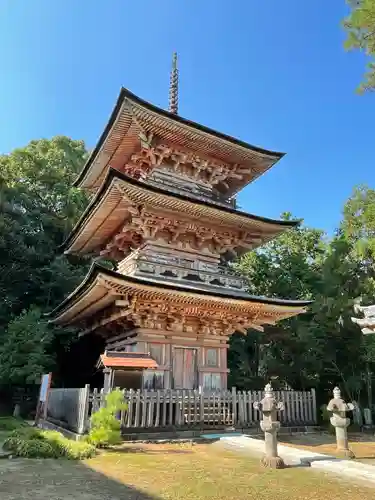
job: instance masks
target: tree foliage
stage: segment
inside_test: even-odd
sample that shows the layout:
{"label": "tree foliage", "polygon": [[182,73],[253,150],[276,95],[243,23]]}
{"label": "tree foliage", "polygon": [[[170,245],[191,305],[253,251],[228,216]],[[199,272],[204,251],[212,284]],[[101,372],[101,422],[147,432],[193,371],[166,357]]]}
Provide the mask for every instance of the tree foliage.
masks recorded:
{"label": "tree foliage", "polygon": [[25,311],[10,322],[6,329],[4,339],[0,351],[0,379],[3,384],[22,386],[38,383],[41,379],[41,375],[53,365],[53,359],[48,353],[52,340],[52,330],[48,326],[47,321],[43,318],[40,310],[33,308],[28,311]]}
{"label": "tree foliage", "polygon": [[[228,356],[233,384],[250,389],[253,380],[273,378],[296,389],[315,387],[323,390],[332,389],[335,384],[340,384],[352,398],[358,399],[363,388],[363,373],[368,363],[375,365],[375,341],[371,338],[364,338],[357,326],[352,323],[354,301],[360,296],[370,304],[375,298],[373,241],[375,226],[375,191],[362,187],[355,190],[345,206],[343,220],[335,236],[329,240],[322,231],[308,228],[302,225],[285,233],[262,248],[245,255],[237,264],[237,270],[248,278],[250,293],[274,297],[314,300],[307,313],[282,322],[278,329],[266,329],[264,335],[250,331],[247,339],[238,340],[238,334],[231,339],[231,352]],[[245,360],[249,351],[253,357],[254,350],[261,353],[255,371],[249,370],[249,363]],[[291,214],[283,214],[284,219],[289,219]]]}
{"label": "tree foliage", "polygon": [[71,186],[86,159],[86,151],[83,142],[72,140],[66,137],[59,136],[49,140],[31,141],[27,146],[0,157],[0,295],[2,299],[0,303],[0,384],[30,384],[44,371],[54,366],[58,352],[65,349],[71,341],[72,331],[51,329],[40,314],[57,305],[82,279],[87,266],[78,260],[68,261],[58,249],[87,203],[86,195]]}
{"label": "tree foliage", "polygon": [[362,92],[375,89],[375,63],[374,59],[375,55],[375,0],[346,0],[351,9],[349,16],[345,19],[343,23],[348,35],[345,43],[345,47],[350,50],[355,49],[363,51],[366,55],[370,57],[370,61],[368,64],[368,69],[363,82],[359,87],[359,91]]}
{"label": "tree foliage", "polygon": [[[267,327],[264,333],[250,331],[248,335],[236,334],[232,336],[228,357],[231,383],[242,389],[259,388],[271,377],[280,387],[286,384],[296,389],[315,387],[324,392],[338,383],[353,399],[359,399],[364,391],[364,371],[375,371],[375,344],[373,336],[364,337],[357,326],[351,322],[354,302],[361,296],[364,303],[373,303],[375,299],[375,191],[364,186],[355,189],[344,207],[342,221],[334,236],[329,238],[321,230],[309,228],[301,224],[295,229],[284,233],[263,247],[245,255],[235,266],[236,271],[247,277],[249,290],[251,294],[291,299],[309,299],[313,301],[307,313],[284,321],[274,327]],[[74,352],[75,331],[70,329],[51,328],[42,313],[56,306],[82,279],[89,263],[63,256],[59,248],[87,203],[85,195],[71,185],[87,157],[83,143],[64,137],[56,137],[50,140],[33,141],[26,147],[0,157],[0,330],[0,386],[27,386],[39,380],[41,373],[59,367],[64,377],[72,368],[65,352]],[[76,355],[94,362],[95,352],[87,353],[88,343]],[[283,217],[291,220],[291,214],[285,213]]]}
{"label": "tree foliage", "polygon": [[364,186],[360,186],[355,189],[352,195],[348,200],[344,209],[344,217],[341,228],[348,241],[352,244],[354,251],[362,264],[367,266],[370,271],[372,267],[371,265],[375,260],[375,191]]}

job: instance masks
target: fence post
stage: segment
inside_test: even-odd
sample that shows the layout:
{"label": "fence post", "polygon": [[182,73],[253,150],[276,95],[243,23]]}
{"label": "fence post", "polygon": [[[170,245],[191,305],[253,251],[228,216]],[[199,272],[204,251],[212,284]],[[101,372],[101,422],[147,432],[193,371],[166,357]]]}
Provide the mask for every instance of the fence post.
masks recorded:
{"label": "fence post", "polygon": [[204,409],[205,404],[204,393],[203,389],[200,386],[200,425],[203,425],[204,423],[204,415],[205,407]]}
{"label": "fence post", "polygon": [[287,425],[291,425],[292,420],[291,415],[291,403],[290,405],[291,398],[290,391],[282,391],[282,399],[284,403],[285,407],[285,411],[283,413],[285,418],[285,422]]}
{"label": "fence post", "polygon": [[103,407],[105,407],[105,399],[106,395],[103,388],[102,388],[99,393],[99,409]]}
{"label": "fence post", "polygon": [[99,396],[98,389],[96,388],[94,388],[92,395],[92,413],[95,413],[99,407]]}
{"label": "fence post", "polygon": [[316,397],[316,392],[315,388],[313,388],[311,389],[312,401],[312,419],[314,424],[316,425],[318,421],[317,416]]}
{"label": "fence post", "polygon": [[104,382],[103,391],[106,395],[108,393],[112,390],[112,369],[108,368],[106,368],[103,370],[104,378]]}
{"label": "fence post", "polygon": [[238,418],[237,416],[238,424],[242,427],[244,427],[244,420],[243,401],[243,391],[239,391],[241,392],[237,392],[238,408]]}
{"label": "fence post", "polygon": [[78,434],[84,434],[86,430],[87,426],[89,409],[90,385],[86,384],[84,388],[80,391],[79,398],[79,404],[78,421],[77,430]]}
{"label": "fence post", "polygon": [[235,426],[237,425],[237,402],[236,387],[232,387],[232,425]]}

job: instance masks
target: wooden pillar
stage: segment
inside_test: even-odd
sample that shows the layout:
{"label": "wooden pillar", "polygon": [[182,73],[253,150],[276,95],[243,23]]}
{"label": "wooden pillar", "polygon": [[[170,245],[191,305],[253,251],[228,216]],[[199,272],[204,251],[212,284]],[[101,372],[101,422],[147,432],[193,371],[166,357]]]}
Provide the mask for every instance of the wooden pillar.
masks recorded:
{"label": "wooden pillar", "polygon": [[[227,369],[227,347],[223,348],[220,348],[219,352],[220,358],[220,367],[223,368]],[[225,390],[227,389],[227,379],[228,375],[225,371],[222,375],[221,379],[222,383],[222,389]]]}
{"label": "wooden pillar", "polygon": [[221,379],[222,385],[221,389],[223,390],[227,390],[228,382],[228,375],[225,371],[225,373],[222,373]]}
{"label": "wooden pillar", "polygon": [[170,344],[165,344],[164,361],[164,365],[169,368],[164,372],[164,389],[170,389],[172,386],[172,345]]}
{"label": "wooden pillar", "polygon": [[104,377],[104,381],[103,390],[104,394],[108,394],[111,390],[112,389],[113,377],[113,370],[110,368],[105,368],[103,371]]}
{"label": "wooden pillar", "polygon": [[204,378],[204,371],[205,363],[206,349],[203,345],[198,348],[198,360],[199,358],[198,367],[198,387],[203,388]]}

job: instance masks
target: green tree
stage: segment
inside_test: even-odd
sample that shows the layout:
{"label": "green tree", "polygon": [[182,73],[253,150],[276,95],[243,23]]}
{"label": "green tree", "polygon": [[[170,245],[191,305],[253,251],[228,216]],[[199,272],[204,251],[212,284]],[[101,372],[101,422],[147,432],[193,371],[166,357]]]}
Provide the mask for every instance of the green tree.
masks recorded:
{"label": "green tree", "polygon": [[64,136],[57,136],[49,140],[45,139],[30,142],[26,147],[14,150],[11,154],[0,156],[0,170],[3,181],[8,188],[14,188],[18,194],[17,205],[20,209],[31,211],[35,218],[39,216],[34,227],[34,231],[43,231],[49,239],[54,240],[59,245],[70,230],[73,224],[77,219],[77,215],[82,212],[88,202],[84,192],[72,186],[73,182],[82,168],[87,156],[83,141],[76,141]]}
{"label": "green tree", "polygon": [[[83,142],[70,139],[60,136],[48,140],[33,141],[24,148],[15,150],[8,155],[0,155],[0,294],[2,298],[0,305],[0,342],[10,353],[12,340],[19,342],[21,333],[9,335],[10,328],[15,328],[19,323],[27,332],[25,311],[43,310],[45,312],[53,308],[81,281],[88,267],[88,263],[74,258],[68,259],[62,255],[58,247],[64,240],[87,203],[86,195],[71,185],[84,163],[87,155]],[[40,345],[47,359],[54,359],[67,349],[72,339],[72,330],[49,329],[44,322],[37,322],[39,326],[34,328],[37,339],[40,332],[39,328],[47,328],[49,341]],[[17,361],[11,356],[1,371],[0,384],[11,383],[29,383],[30,377],[19,377],[7,378],[7,373],[12,373],[13,360],[18,365],[23,355],[25,367],[33,360],[33,351],[27,352],[14,346],[18,353]],[[32,321],[36,318],[35,313],[30,311]],[[39,360],[41,351],[36,351]],[[54,351],[52,358],[48,350]],[[4,353],[3,360],[8,356]]]}
{"label": "green tree", "polygon": [[353,245],[355,252],[363,265],[368,267],[368,271],[372,271],[371,270],[375,261],[375,191],[366,186],[360,186],[355,188],[351,196],[346,203],[344,209],[344,217],[341,226],[341,230],[346,239]]}
{"label": "green tree", "polygon": [[[327,244],[324,233],[318,230],[310,229],[301,225],[294,229],[284,233],[260,249],[246,254],[236,266],[237,271],[248,278],[249,292],[255,295],[260,295],[290,299],[316,299],[316,294],[320,292],[323,286],[321,277],[325,254],[327,250]],[[277,336],[271,335],[263,338],[258,335],[259,351],[262,356],[260,360],[264,378],[276,377],[295,387],[303,388],[308,385],[314,385],[317,371],[321,368],[316,364],[316,354],[309,342],[309,326],[314,316],[314,304],[309,313],[284,321],[278,331]],[[241,369],[231,366],[230,368],[241,378]],[[291,220],[291,214],[285,213],[281,217],[286,220]],[[254,332],[250,330],[249,335],[254,337]]]}
{"label": "green tree", "polygon": [[245,390],[251,388],[257,388],[264,385],[266,373],[262,365],[263,358],[261,353],[265,343],[265,336],[261,333],[255,330],[249,330],[247,335],[236,332],[230,338],[229,342],[230,348],[228,351],[228,364],[231,368],[228,379],[229,386],[235,386],[240,390]]}
{"label": "green tree", "polygon": [[53,365],[53,358],[48,352],[53,339],[53,331],[48,325],[46,320],[42,316],[42,312],[36,308],[31,308],[30,310],[22,312],[20,315],[10,322],[6,329],[4,341],[0,347],[0,380],[2,385],[17,386],[22,386],[31,385],[39,383],[42,374],[49,370]]}
{"label": "green tree", "polygon": [[34,304],[45,308],[52,307],[60,301],[82,277],[82,267],[78,267],[59,254],[58,247],[63,241],[87,203],[85,195],[71,185],[85,160],[86,153],[83,143],[64,137],[56,137],[50,140],[33,141],[25,148],[16,150],[8,155],[0,156],[0,271],[0,292],[4,299],[0,305],[0,329],[5,327],[12,318]]}
{"label": "green tree", "polygon": [[[369,240],[373,229],[370,215],[366,218],[368,231],[363,232],[363,220],[357,231],[352,231],[351,218],[360,213],[371,214],[372,201],[371,192],[364,196],[358,198],[357,191],[345,206],[342,224],[334,237],[329,241],[322,231],[307,228],[302,225],[281,235],[261,249],[245,255],[236,266],[238,271],[248,277],[250,293],[275,297],[314,300],[308,312],[280,323],[277,335],[264,335],[259,363],[264,378],[275,377],[297,389],[315,387],[323,391],[331,390],[336,383],[340,384],[352,398],[358,399],[363,386],[362,373],[375,340],[364,339],[359,329],[351,322],[354,301],[359,295],[372,301],[375,295],[372,278],[372,263],[367,253],[365,260],[357,250],[359,239]],[[255,341],[244,340],[240,357],[236,354],[240,343],[233,337],[231,348],[234,352],[227,355],[235,385],[250,384],[246,345]],[[290,218],[290,214],[284,214],[284,218]],[[249,330],[249,337],[253,336],[253,332]]]}
{"label": "green tree", "polygon": [[347,39],[344,46],[349,50],[356,49],[363,51],[366,55],[370,57],[370,61],[368,64],[368,70],[363,81],[358,90],[362,92],[375,89],[375,64],[374,60],[375,54],[375,0],[346,0],[351,9],[349,16],[345,19],[343,23],[347,33]]}

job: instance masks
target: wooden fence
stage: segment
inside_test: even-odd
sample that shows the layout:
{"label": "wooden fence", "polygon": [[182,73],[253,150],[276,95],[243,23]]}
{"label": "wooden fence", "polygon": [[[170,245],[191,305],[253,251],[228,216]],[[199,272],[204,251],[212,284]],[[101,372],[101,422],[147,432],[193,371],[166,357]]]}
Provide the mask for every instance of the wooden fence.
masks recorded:
{"label": "wooden fence", "polygon": [[[261,391],[238,392],[234,390],[207,393],[196,391],[181,390],[165,391],[129,391],[124,394],[128,407],[126,412],[121,415],[123,427],[127,428],[192,427],[201,425],[212,426],[230,426],[251,427],[257,425],[261,417],[260,412],[253,408],[253,403],[262,399],[265,394]],[[285,411],[279,413],[279,419],[283,425],[316,425],[316,407],[314,391],[308,392],[282,391],[275,393],[276,398],[285,402]]]}
{"label": "wooden fence", "polygon": [[85,388],[53,389],[49,391],[47,406],[47,420],[79,434],[83,434],[87,430],[89,411],[90,385],[86,385]]}
{"label": "wooden fence", "polygon": [[[137,430],[171,428],[186,429],[200,427],[217,427],[234,426],[243,428],[257,426],[261,417],[260,412],[254,409],[253,403],[262,399],[264,395],[264,391],[233,391],[204,392],[189,390],[166,390],[152,391],[138,390],[123,390],[124,399],[127,404],[127,410],[120,413],[123,430],[129,432]],[[65,426],[78,433],[83,433],[88,430],[90,415],[101,407],[105,401],[103,391],[94,390],[91,394],[87,385],[85,389],[52,389],[48,404],[48,419],[56,423],[60,422]],[[285,403],[285,410],[279,413],[279,418],[283,426],[317,425],[315,390],[310,391],[275,391],[275,398]]]}

